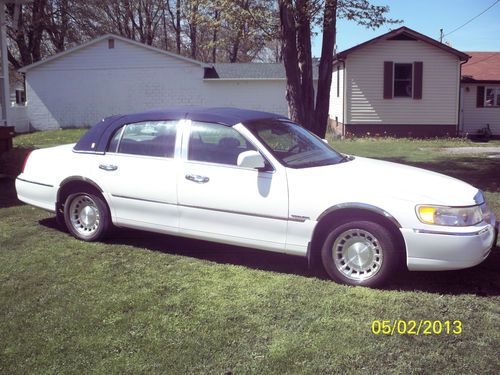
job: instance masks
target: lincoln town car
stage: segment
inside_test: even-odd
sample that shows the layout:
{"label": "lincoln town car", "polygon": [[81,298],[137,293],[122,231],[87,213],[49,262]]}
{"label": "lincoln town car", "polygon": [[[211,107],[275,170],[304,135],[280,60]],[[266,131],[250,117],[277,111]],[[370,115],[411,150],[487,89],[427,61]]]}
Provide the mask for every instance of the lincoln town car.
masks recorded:
{"label": "lincoln town car", "polygon": [[55,213],[56,219],[75,237],[83,241],[100,241],[112,226],[144,230],[305,257],[313,265],[323,268],[332,279],[343,284],[377,287],[394,277],[399,270],[421,271],[461,269],[478,265],[489,255],[498,235],[498,224],[481,191],[465,182],[437,173],[400,164],[343,154],[336,151],[324,141],[284,116],[263,112],[230,108],[178,107],[168,109],[106,118],[89,130],[77,143],[33,151],[26,159],[22,172],[16,179],[17,194],[21,201]]}

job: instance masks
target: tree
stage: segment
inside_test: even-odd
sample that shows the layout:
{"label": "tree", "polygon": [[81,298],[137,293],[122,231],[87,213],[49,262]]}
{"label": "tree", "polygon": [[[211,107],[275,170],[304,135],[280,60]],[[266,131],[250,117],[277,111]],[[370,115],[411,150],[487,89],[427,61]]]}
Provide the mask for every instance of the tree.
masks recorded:
{"label": "tree", "polygon": [[[326,132],[331,83],[333,70],[334,49],[336,41],[336,23],[338,18],[344,18],[354,21],[363,26],[374,29],[386,23],[398,23],[402,21],[387,18],[389,6],[378,6],[370,4],[368,0],[278,0],[281,32],[283,58],[287,80],[286,87],[286,94],[291,118],[319,136],[324,138]],[[312,28],[314,24],[320,25],[322,29],[322,47],[318,70],[318,86],[316,96],[314,101],[313,74],[313,64],[311,50],[311,42]]]}
{"label": "tree", "polygon": [[[14,44],[17,48],[17,53],[12,53],[9,48],[8,55],[9,62],[17,69],[21,67],[37,61],[41,59],[43,55],[42,47],[43,34],[45,30],[46,10],[47,0],[34,0],[32,4],[24,9],[22,6],[19,16],[17,28],[15,29],[11,27],[8,30],[8,34]],[[10,22],[8,24],[12,24],[15,12],[13,3],[6,6]]]}

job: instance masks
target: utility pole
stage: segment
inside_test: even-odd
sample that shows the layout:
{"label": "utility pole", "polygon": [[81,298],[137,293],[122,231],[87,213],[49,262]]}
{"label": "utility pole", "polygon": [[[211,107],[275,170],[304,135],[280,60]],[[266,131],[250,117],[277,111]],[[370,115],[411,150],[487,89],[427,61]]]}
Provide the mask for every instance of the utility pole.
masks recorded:
{"label": "utility pole", "polygon": [[443,34],[443,30],[441,27],[440,32],[440,43],[443,43],[444,33]]}
{"label": "utility pole", "polygon": [[[14,4],[20,8],[15,10],[18,15],[20,11],[21,4],[28,2],[32,0],[0,0],[0,46],[1,60],[0,83],[0,102],[2,110],[1,111],[1,125],[6,126],[8,125],[8,110],[10,106],[9,68],[7,46],[7,29],[5,13],[6,13],[6,4]],[[13,21],[17,23],[17,20]]]}

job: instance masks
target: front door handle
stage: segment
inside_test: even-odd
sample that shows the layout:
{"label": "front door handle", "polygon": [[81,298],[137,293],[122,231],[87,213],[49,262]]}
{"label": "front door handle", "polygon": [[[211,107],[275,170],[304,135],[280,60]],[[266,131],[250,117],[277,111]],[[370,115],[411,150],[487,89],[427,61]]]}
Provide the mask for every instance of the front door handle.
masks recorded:
{"label": "front door handle", "polygon": [[200,184],[203,183],[207,183],[209,180],[209,178],[205,176],[189,174],[188,173],[185,177],[186,179]]}
{"label": "front door handle", "polygon": [[118,166],[110,164],[101,164],[100,163],[99,168],[106,171],[114,171],[118,169]]}

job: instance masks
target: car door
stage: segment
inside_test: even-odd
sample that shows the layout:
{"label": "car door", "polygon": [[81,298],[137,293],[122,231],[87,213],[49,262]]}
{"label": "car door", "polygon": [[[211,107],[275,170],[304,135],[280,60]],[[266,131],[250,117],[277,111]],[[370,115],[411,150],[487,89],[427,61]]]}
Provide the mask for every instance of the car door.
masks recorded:
{"label": "car door", "polygon": [[182,154],[183,162],[179,170],[178,182],[179,226],[181,233],[198,238],[214,239],[221,242],[277,251],[284,250],[286,238],[288,211],[288,191],[285,171],[272,168],[262,171],[237,166],[237,158],[241,152],[256,149],[253,145],[232,127],[212,123],[192,122],[185,129]]}
{"label": "car door", "polygon": [[143,229],[157,230],[172,233],[178,231],[177,186],[176,182],[179,159],[176,159],[176,145],[178,126],[178,121],[151,121],[125,125],[116,131],[111,140],[105,155],[99,156],[93,167],[95,181],[101,186],[109,201],[114,224]]}

